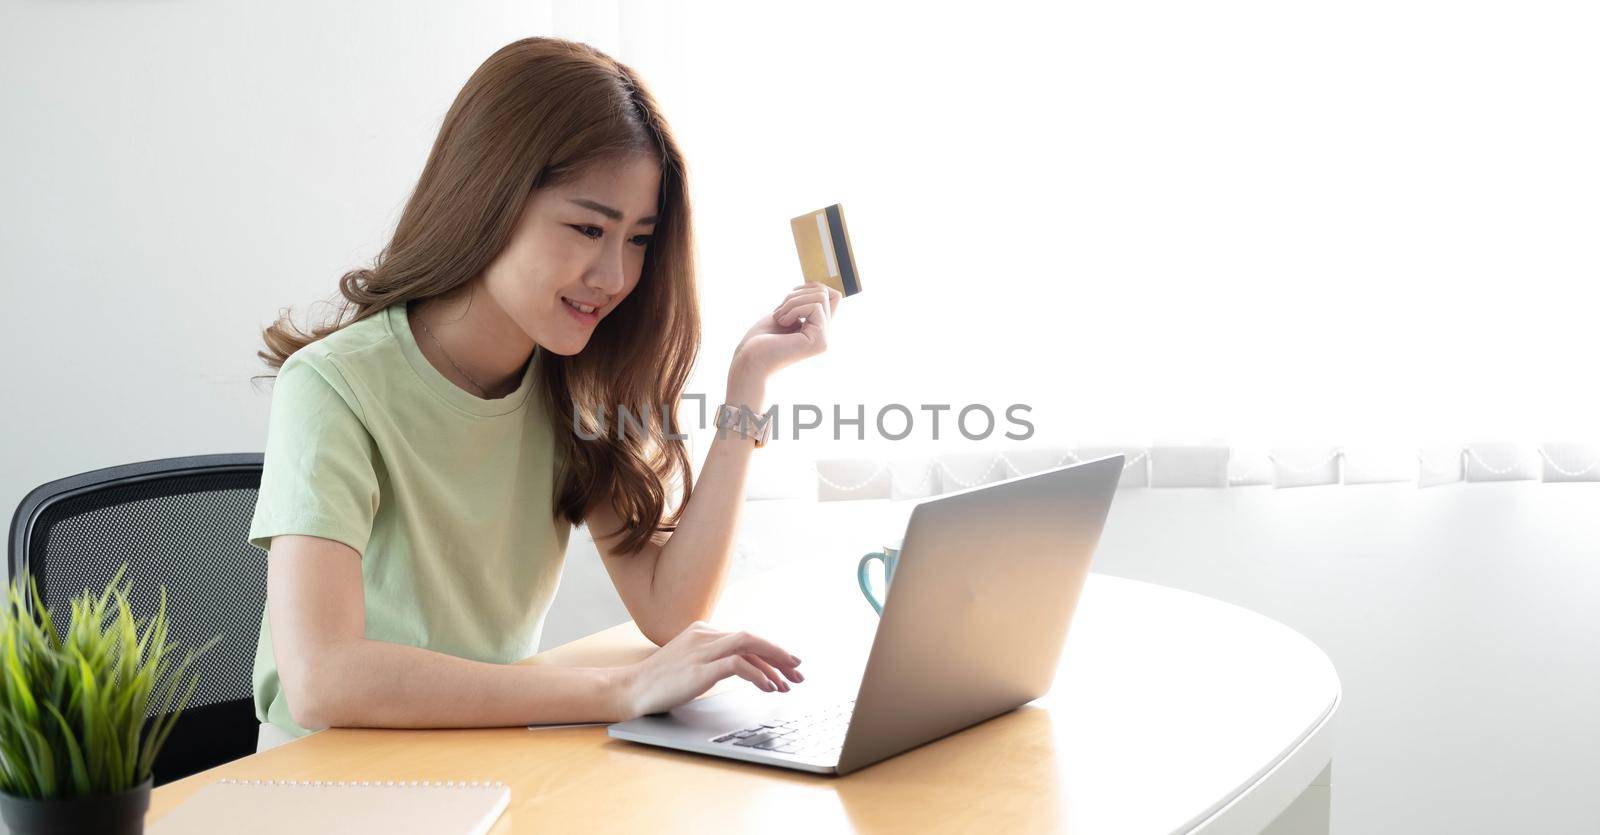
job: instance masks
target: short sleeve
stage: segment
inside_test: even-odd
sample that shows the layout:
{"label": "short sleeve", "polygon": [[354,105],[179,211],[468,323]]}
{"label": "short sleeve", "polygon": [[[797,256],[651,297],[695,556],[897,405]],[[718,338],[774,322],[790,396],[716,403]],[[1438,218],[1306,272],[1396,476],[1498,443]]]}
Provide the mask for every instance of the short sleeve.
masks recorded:
{"label": "short sleeve", "polygon": [[358,414],[360,407],[335,367],[325,369],[294,355],[283,364],[274,384],[260,487],[248,537],[250,544],[267,551],[273,536],[291,534],[310,535],[342,542],[363,554],[370,536],[379,501],[375,443]]}

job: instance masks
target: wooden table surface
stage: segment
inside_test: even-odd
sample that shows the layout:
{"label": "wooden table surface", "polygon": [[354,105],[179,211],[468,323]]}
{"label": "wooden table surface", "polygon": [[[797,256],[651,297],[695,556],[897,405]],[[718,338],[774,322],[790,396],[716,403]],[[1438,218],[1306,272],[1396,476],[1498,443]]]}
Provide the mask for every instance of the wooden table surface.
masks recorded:
{"label": "wooden table surface", "polygon": [[[699,832],[712,831],[1053,831],[1079,833],[1260,831],[1328,762],[1328,726],[1339,699],[1339,682],[1326,655],[1301,635],[1263,616],[1202,596],[1131,580],[1091,574],[1051,691],[1028,706],[845,776],[821,776],[611,740],[600,726],[562,729],[396,730],[329,729],[155,789],[148,821],[156,820],[203,785],[221,778],[501,780],[512,787],[511,805],[491,833],[567,831]],[[802,658],[807,680],[788,694],[763,694],[762,698],[786,698],[808,688],[851,688],[869,651],[876,617],[855,588],[853,557],[785,568],[728,588],[713,624],[761,633]],[[624,664],[655,649],[630,622],[540,654],[524,663]],[[752,686],[731,678],[710,692]]]}

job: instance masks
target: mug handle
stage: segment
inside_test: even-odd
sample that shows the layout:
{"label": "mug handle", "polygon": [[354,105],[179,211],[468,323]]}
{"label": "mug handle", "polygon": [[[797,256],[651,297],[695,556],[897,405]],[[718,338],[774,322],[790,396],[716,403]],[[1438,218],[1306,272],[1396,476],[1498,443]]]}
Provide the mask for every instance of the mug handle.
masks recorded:
{"label": "mug handle", "polygon": [[883,564],[887,576],[887,566],[886,555],[880,551],[864,555],[858,564],[858,582],[862,592],[876,612],[881,616],[883,611],[881,602],[876,598],[869,584],[868,573],[868,565],[875,559]]}

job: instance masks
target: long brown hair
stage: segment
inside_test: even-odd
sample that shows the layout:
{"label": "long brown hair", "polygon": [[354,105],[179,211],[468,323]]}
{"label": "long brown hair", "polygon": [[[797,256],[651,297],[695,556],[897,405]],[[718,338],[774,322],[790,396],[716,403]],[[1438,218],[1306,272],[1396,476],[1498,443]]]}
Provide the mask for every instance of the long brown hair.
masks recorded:
{"label": "long brown hair", "polygon": [[[571,357],[543,354],[538,382],[549,406],[561,467],[553,512],[576,525],[602,500],[610,500],[626,532],[616,547],[629,554],[675,530],[693,486],[686,448],[670,423],[697,355],[700,335],[686,174],[682,155],[651,94],[631,69],[584,43],[533,36],[501,47],[474,72],[451,106],[390,242],[379,252],[371,268],[349,271],[338,282],[344,300],[334,321],[302,334],[285,311],[262,335],[267,348],[257,354],[275,370],[298,349],[395,304],[453,294],[486,269],[507,243],[531,190],[570,181],[594,167],[643,153],[656,157],[662,168],[659,216],[636,288],[598,325],[584,350]],[[625,405],[633,416],[648,414],[647,431],[575,432],[573,427],[616,412]],[[669,484],[681,482],[681,498],[668,514]]]}

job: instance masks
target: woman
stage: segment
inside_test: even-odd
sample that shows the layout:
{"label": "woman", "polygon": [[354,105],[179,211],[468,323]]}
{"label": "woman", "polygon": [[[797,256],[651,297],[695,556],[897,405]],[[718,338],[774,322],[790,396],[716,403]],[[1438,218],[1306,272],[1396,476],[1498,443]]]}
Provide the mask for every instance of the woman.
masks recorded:
{"label": "woman", "polygon": [[[531,37],[498,50],[475,72],[452,105],[392,239],[371,268],[342,277],[345,321],[302,334],[284,317],[265,331],[262,357],[277,373],[262,481],[249,541],[270,552],[268,591],[252,684],[264,748],[322,726],[451,727],[620,720],[685,703],[733,674],[768,692],[801,681],[798,658],[756,635],[720,632],[706,625],[727,572],[756,427],[717,433],[695,490],[686,452],[667,415],[680,398],[698,349],[699,327],[683,159],[652,98],[631,70],[584,44]],[[640,628],[660,649],[638,664],[613,669],[515,665],[536,651],[572,524],[588,524],[621,599]],[[822,351],[838,293],[811,283],[795,289],[743,336],[727,374],[726,405],[762,414],[765,379],[779,368]]]}

